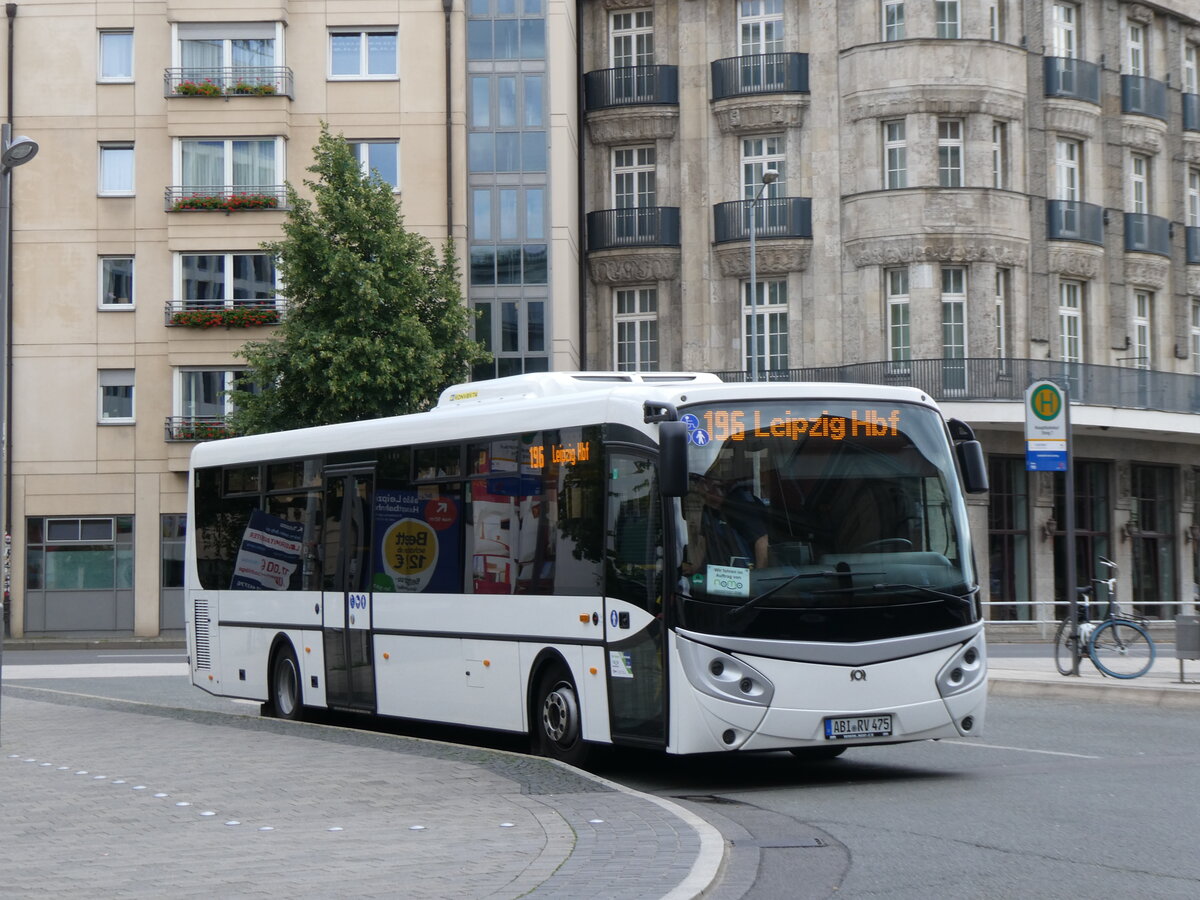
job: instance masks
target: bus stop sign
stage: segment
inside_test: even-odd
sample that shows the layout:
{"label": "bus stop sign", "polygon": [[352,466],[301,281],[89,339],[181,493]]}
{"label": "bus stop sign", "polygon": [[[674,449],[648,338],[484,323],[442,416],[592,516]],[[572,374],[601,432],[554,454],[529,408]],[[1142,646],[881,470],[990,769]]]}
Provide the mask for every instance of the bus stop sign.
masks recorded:
{"label": "bus stop sign", "polygon": [[1039,381],[1030,385],[1025,392],[1025,421],[1026,467],[1027,471],[1066,471],[1068,467],[1067,422],[1066,398],[1061,388],[1055,383],[1048,381]]}

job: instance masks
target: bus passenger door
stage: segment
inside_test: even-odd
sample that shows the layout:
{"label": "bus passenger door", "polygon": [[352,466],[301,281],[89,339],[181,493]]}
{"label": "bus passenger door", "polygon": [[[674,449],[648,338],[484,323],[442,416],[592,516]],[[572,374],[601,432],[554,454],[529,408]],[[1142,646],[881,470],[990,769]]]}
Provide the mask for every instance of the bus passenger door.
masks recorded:
{"label": "bus passenger door", "polygon": [[324,574],[323,614],[326,699],[329,706],[374,712],[376,703],[372,643],[372,593],[373,471],[338,471],[326,470],[326,515],[324,527]]}
{"label": "bus passenger door", "polygon": [[610,449],[606,474],[606,598],[605,611],[606,657],[611,733],[615,741],[662,748],[666,742],[666,683],[664,659],[663,586],[663,548],[662,507],[655,459],[632,449]]}

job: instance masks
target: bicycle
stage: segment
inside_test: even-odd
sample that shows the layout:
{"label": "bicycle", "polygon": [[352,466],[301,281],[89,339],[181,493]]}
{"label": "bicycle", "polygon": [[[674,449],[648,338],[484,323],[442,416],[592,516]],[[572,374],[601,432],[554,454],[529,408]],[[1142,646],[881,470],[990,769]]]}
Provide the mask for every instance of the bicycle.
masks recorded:
{"label": "bicycle", "polygon": [[1092,596],[1096,588],[1078,588],[1079,595],[1077,636],[1071,634],[1070,614],[1060,621],[1054,638],[1056,667],[1061,675],[1077,674],[1078,661],[1086,654],[1101,674],[1121,679],[1133,679],[1145,674],[1153,666],[1157,648],[1140,618],[1123,612],[1117,600],[1117,565],[1107,558],[1099,557],[1099,562],[1111,570],[1109,579],[1092,579],[1093,585],[1104,585],[1107,590],[1107,605],[1103,619],[1093,621],[1090,616]]}

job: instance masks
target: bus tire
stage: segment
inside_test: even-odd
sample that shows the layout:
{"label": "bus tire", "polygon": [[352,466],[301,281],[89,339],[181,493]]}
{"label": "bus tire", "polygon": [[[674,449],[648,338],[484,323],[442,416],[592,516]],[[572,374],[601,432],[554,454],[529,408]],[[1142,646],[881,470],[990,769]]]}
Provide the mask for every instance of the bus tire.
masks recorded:
{"label": "bus tire", "polygon": [[575,766],[583,766],[589,755],[589,746],[583,741],[578,692],[568,671],[562,665],[554,665],[544,671],[539,680],[535,698],[534,715],[531,727],[534,733],[533,745],[539,754]]}
{"label": "bus tire", "polygon": [[302,684],[295,653],[289,644],[284,643],[277,650],[272,659],[270,670],[269,703],[272,715],[277,718],[289,720],[299,720],[303,717]]}

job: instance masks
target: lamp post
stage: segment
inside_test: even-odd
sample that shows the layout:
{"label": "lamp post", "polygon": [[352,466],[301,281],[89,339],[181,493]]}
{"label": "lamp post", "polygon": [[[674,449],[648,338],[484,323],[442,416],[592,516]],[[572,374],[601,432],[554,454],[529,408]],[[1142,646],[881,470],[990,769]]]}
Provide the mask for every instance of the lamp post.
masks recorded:
{"label": "lamp post", "polygon": [[773,169],[765,169],[762,174],[762,182],[754,196],[751,207],[751,219],[749,253],[750,258],[749,271],[750,311],[750,381],[759,381],[759,371],[757,345],[758,339],[757,316],[757,284],[756,239],[758,227],[758,212],[759,202],[766,188],[778,179],[778,172]]}
{"label": "lamp post", "polygon": [[[7,635],[9,620],[9,597],[11,562],[11,543],[9,515],[11,501],[7,476],[9,461],[9,400],[11,396],[10,362],[11,327],[12,261],[11,204],[11,170],[33,159],[40,146],[28,137],[12,137],[10,123],[0,123],[0,353],[2,357],[0,361],[0,516],[3,520],[2,571],[2,593],[0,597],[2,619],[1,632]],[[2,636],[0,636],[0,665],[2,665]]]}

